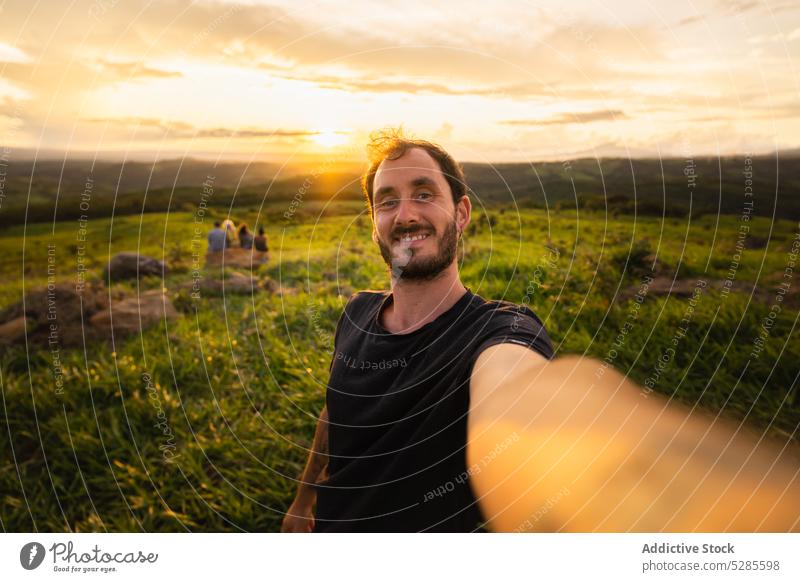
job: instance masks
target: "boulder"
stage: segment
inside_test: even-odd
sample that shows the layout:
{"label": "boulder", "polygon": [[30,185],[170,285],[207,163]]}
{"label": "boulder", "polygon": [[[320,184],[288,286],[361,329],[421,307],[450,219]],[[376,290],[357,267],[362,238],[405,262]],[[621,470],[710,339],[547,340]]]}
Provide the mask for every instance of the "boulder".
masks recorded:
{"label": "boulder", "polygon": [[111,258],[107,267],[104,272],[104,278],[108,281],[109,274],[111,281],[122,279],[135,279],[139,277],[151,275],[158,276],[162,276],[166,271],[164,263],[157,259],[136,253],[130,252],[117,253],[113,258]]}
{"label": "boulder", "polygon": [[126,297],[120,292],[113,292],[109,309],[109,291],[103,286],[86,285],[77,291],[74,285],[58,284],[34,290],[26,294],[25,301],[11,306],[0,313],[0,344],[20,344],[27,340],[30,344],[51,349],[82,346],[86,342],[111,338],[112,326],[115,334],[138,333],[143,329],[157,323],[164,318],[171,319],[177,316],[177,312],[171,302],[160,290],[148,291],[132,297]]}
{"label": "boulder", "polygon": [[26,329],[26,317],[19,317],[1,324],[0,325],[0,344],[10,344],[22,342],[24,338]]}
{"label": "boulder", "polygon": [[27,340],[33,344],[46,345],[50,342],[61,347],[82,345],[84,335],[88,341],[95,338],[94,331],[83,324],[94,314],[105,307],[108,302],[108,294],[105,288],[86,285],[77,290],[75,285],[60,283],[35,289],[26,293],[24,302],[17,303],[0,312],[0,323],[5,331],[1,334],[11,343],[21,343],[25,337],[25,319],[27,323]]}
{"label": "boulder", "polygon": [[257,251],[253,249],[229,248],[220,252],[209,252],[206,256],[206,267],[213,267],[219,266],[226,267],[251,269],[267,263],[269,258],[269,253],[265,252]]}
{"label": "boulder", "polygon": [[[274,289],[272,285],[262,283],[257,277],[239,272],[228,272],[222,274],[223,279],[217,279],[209,277],[185,282],[180,285],[180,289],[184,290],[191,294],[198,293],[201,295],[248,294],[259,292],[265,290],[269,291]],[[268,283],[272,283],[270,279]]]}
{"label": "boulder", "polygon": [[96,313],[90,319],[91,326],[108,334],[140,333],[144,329],[159,322],[163,319],[174,319],[178,314],[169,298],[160,290],[154,290],[112,302],[110,307]]}

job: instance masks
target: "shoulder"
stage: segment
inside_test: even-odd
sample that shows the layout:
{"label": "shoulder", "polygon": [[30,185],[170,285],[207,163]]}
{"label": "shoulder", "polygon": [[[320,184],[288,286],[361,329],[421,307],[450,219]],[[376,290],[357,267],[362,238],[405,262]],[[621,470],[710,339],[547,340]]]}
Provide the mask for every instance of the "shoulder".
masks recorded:
{"label": "shoulder", "polygon": [[550,360],[554,354],[553,346],[542,321],[532,310],[525,305],[516,304],[505,300],[487,300],[476,295],[472,303],[479,329],[476,334],[480,339],[475,355],[475,358],[484,350],[495,345],[508,343],[524,346],[532,349]]}
{"label": "shoulder", "polygon": [[488,300],[474,294],[473,303],[473,307],[481,317],[497,320],[502,323],[510,323],[513,328],[523,323],[536,328],[544,328],[544,324],[541,320],[531,309],[524,305],[518,304],[503,300]]}
{"label": "shoulder", "polygon": [[342,334],[351,335],[354,329],[364,329],[372,316],[379,308],[381,303],[389,292],[367,291],[362,291],[354,293],[350,296],[343,310],[337,323],[334,341],[337,345]]}
{"label": "shoulder", "polygon": [[378,309],[389,293],[388,291],[376,291],[367,290],[354,293],[349,297],[342,314],[342,319],[351,320],[365,320],[369,318],[374,311]]}

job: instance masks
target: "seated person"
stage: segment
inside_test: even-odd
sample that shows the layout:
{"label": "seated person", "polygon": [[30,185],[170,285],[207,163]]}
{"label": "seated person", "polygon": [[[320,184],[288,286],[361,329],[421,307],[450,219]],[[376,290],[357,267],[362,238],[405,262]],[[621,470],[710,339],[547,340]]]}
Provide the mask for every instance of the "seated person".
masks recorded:
{"label": "seated person", "polygon": [[253,242],[254,238],[252,233],[249,230],[246,223],[242,223],[239,228],[238,236],[241,248],[244,249],[253,249]]}
{"label": "seated person", "polygon": [[255,250],[262,252],[268,252],[268,241],[263,227],[259,227],[258,231],[258,235],[254,238],[254,242]]}
{"label": "seated person", "polygon": [[214,221],[214,227],[208,234],[208,252],[221,252],[225,249],[227,236],[225,230],[222,229],[219,221]]}
{"label": "seated person", "polygon": [[236,228],[234,223],[231,219],[227,219],[222,223],[221,228],[226,232],[226,248],[232,247],[234,242],[236,238]]}

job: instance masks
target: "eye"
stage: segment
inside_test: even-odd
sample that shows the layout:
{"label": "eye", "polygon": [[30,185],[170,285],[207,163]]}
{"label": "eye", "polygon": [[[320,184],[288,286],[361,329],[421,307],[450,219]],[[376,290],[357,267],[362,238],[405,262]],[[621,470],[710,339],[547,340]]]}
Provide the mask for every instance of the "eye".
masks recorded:
{"label": "eye", "polygon": [[392,208],[397,205],[397,200],[395,199],[386,199],[378,204],[378,209],[388,209]]}
{"label": "eye", "polygon": [[424,190],[417,193],[416,198],[422,200],[430,200],[433,196],[434,195],[430,192]]}

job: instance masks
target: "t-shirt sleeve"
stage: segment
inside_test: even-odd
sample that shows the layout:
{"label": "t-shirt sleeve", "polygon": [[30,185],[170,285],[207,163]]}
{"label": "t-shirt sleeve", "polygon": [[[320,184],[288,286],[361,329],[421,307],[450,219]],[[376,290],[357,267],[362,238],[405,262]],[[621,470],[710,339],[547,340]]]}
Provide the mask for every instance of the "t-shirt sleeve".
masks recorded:
{"label": "t-shirt sleeve", "polygon": [[554,357],[554,350],[550,339],[541,320],[527,307],[519,305],[507,304],[493,311],[489,321],[484,330],[473,354],[471,364],[475,363],[482,352],[492,346],[505,343],[510,343],[526,347],[550,360]]}

